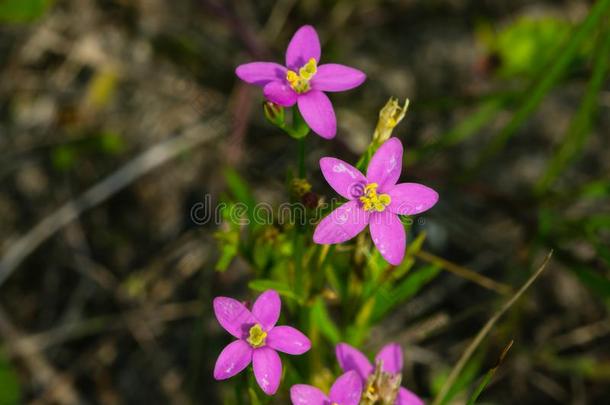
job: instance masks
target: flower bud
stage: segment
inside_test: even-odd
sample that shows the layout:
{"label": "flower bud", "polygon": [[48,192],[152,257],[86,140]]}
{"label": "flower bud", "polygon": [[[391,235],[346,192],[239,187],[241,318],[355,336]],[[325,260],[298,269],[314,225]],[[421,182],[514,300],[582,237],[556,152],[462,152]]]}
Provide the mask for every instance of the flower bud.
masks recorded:
{"label": "flower bud", "polygon": [[281,127],[285,125],[285,116],[283,107],[270,101],[264,101],[263,106],[264,114],[267,120],[274,125]]}
{"label": "flower bud", "polygon": [[406,99],[403,108],[398,103],[398,99],[390,98],[383,108],[380,110],[378,122],[375,131],[373,139],[377,144],[381,144],[391,137],[393,129],[404,117],[408,108],[409,103],[409,99]]}

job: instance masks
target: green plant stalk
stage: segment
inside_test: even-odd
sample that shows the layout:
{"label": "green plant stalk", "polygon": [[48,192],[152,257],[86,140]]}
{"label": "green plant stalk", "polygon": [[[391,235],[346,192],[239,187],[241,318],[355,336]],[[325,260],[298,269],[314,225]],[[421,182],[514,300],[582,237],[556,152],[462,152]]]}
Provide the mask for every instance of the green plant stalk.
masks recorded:
{"label": "green plant stalk", "polygon": [[477,171],[486,161],[500,151],[511,137],[535,110],[543,99],[559,80],[569,66],[582,44],[600,24],[600,20],[605,21],[603,17],[610,5],[610,0],[599,0],[592,7],[589,14],[571,36],[564,47],[559,49],[556,57],[547,69],[542,69],[539,76],[535,78],[530,87],[524,94],[527,98],[517,110],[509,122],[482,152],[474,166],[469,169],[467,174],[470,175]]}
{"label": "green plant stalk", "polygon": [[[601,32],[600,41],[595,58],[592,76],[588,83],[584,98],[576,114],[572,120],[562,143],[556,153],[551,159],[543,176],[536,186],[536,192],[539,194],[545,193],[557,178],[582,149],[586,142],[590,133],[593,120],[599,106],[597,100],[607,78],[610,61],[610,28],[607,28]],[[610,18],[606,17],[608,27],[610,27]]]}

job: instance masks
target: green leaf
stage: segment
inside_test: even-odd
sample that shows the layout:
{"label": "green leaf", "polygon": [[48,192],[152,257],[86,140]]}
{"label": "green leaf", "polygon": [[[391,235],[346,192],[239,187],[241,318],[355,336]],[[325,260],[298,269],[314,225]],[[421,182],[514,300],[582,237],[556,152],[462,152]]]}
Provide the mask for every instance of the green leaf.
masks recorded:
{"label": "green leaf", "polygon": [[342,340],[341,333],[328,313],[324,300],[319,296],[315,301],[311,311],[311,321],[319,327],[322,334],[334,345],[338,343]]}
{"label": "green leaf", "polygon": [[266,279],[259,279],[248,282],[249,288],[255,291],[260,292],[270,289],[277,291],[281,296],[295,300],[299,303],[303,302],[302,298],[297,295],[288,284],[279,281]]}
{"label": "green leaf", "polygon": [[376,295],[376,300],[372,318],[374,322],[380,320],[386,313],[397,305],[403,302],[417,293],[425,285],[437,276],[441,269],[437,266],[433,265],[427,265],[412,273],[408,276],[399,284],[394,289],[391,285],[386,285],[379,290]]}
{"label": "green leaf", "polygon": [[556,152],[550,160],[545,172],[536,187],[538,193],[546,191],[568,166],[568,164],[576,159],[586,143],[591,131],[593,120],[599,108],[599,95],[603,88],[607,78],[610,65],[610,29],[602,30],[601,37],[601,43],[596,52],[593,71],[591,78],[588,83],[585,95],[580,105],[579,109],[573,118],[561,144]]}
{"label": "green leaf", "polygon": [[20,403],[20,397],[21,397],[19,380],[12,366],[1,350],[0,353],[0,404],[16,404]]}
{"label": "green leaf", "polygon": [[53,3],[53,0],[0,0],[0,21],[11,23],[23,23],[32,22],[41,17]]}

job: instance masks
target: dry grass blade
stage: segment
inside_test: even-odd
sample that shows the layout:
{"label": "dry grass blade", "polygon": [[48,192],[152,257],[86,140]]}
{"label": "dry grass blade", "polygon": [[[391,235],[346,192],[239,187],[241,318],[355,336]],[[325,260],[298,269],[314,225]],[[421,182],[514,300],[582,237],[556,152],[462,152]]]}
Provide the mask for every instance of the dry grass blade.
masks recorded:
{"label": "dry grass blade", "polygon": [[494,314],[482,328],[464,352],[452,370],[435,399],[432,405],[437,405],[441,404],[443,400],[457,379],[467,363],[483,340],[488,334],[497,322],[525,292],[542,273],[546,267],[552,255],[551,251],[538,269],[508,301],[503,305],[501,309]]}
{"label": "dry grass blade", "polygon": [[501,283],[461,266],[422,250],[416,253],[416,257],[428,263],[436,265],[445,270],[465,279],[473,282],[487,289],[489,289],[503,295],[509,295],[513,293],[512,288],[508,285]]}

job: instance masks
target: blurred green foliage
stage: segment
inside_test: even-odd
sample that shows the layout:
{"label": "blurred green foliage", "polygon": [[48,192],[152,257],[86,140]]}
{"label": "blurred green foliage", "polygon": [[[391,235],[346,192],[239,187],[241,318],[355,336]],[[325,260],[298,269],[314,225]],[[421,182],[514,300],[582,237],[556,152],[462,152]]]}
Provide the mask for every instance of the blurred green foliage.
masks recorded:
{"label": "blurred green foliage", "polygon": [[20,402],[20,386],[18,378],[12,366],[4,354],[2,350],[0,350],[0,405],[12,405]]}
{"label": "blurred green foliage", "polygon": [[8,23],[27,23],[32,22],[43,16],[48,9],[53,4],[54,0],[0,0],[0,21]]}

